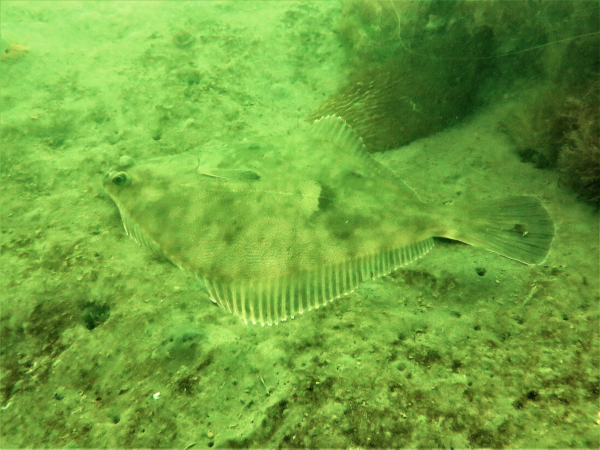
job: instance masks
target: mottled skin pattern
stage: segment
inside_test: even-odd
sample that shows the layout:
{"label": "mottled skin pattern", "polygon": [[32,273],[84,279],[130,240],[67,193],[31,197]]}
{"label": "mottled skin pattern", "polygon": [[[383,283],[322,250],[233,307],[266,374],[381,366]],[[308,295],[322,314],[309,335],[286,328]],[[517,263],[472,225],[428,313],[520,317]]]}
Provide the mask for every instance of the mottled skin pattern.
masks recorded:
{"label": "mottled skin pattern", "polygon": [[409,245],[429,237],[448,234],[451,209],[424,204],[411,189],[391,171],[378,163],[367,154],[358,136],[338,118],[325,118],[310,131],[219,148],[214,148],[114,167],[105,177],[104,186],[122,211],[177,265],[213,281],[228,283],[283,277]]}

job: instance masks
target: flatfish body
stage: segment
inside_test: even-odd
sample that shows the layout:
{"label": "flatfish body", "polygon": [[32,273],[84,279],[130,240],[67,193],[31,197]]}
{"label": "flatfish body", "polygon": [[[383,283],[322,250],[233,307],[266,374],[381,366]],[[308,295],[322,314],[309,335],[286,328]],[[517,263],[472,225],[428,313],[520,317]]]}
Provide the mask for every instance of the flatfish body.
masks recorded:
{"label": "flatfish body", "polygon": [[433,236],[440,236],[461,240],[530,264],[542,262],[548,254],[555,228],[545,209],[535,197],[519,197],[457,208],[426,204],[392,171],[369,156],[360,138],[338,117],[326,117],[314,122],[309,131],[256,141],[246,141],[233,146],[207,149],[137,162],[125,157],[104,177],[104,186],[119,208],[126,232],[139,243],[166,257],[179,267],[193,273],[204,282],[211,300],[249,322],[272,325],[322,305],[354,290],[364,279],[382,276],[426,254],[434,245]]}

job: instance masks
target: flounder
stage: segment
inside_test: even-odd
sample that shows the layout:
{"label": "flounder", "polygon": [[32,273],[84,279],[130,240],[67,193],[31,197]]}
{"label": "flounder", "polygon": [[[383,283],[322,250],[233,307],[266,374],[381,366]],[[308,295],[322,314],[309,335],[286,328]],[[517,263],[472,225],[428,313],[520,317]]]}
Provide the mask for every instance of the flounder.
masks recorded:
{"label": "flounder", "polygon": [[385,275],[425,255],[434,245],[434,236],[455,239],[528,264],[539,264],[547,258],[554,235],[554,225],[547,211],[536,197],[523,196],[471,204],[442,206],[424,203],[397,174],[371,157],[357,134],[340,117],[328,116],[314,122],[308,131],[220,148],[213,148],[137,162],[126,156],[104,176],[104,187],[118,206],[126,232],[136,241],[194,274],[203,282],[212,301],[248,322],[272,325],[327,303],[356,289],[364,280]]}

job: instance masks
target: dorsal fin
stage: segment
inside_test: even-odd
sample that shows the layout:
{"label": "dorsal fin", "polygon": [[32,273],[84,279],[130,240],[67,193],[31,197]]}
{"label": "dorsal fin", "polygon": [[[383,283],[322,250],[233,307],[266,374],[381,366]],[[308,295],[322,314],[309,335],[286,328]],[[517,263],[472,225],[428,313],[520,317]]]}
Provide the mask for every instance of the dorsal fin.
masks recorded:
{"label": "dorsal fin", "polygon": [[339,116],[325,116],[314,121],[310,131],[315,135],[334,143],[346,151],[362,158],[366,158],[372,160],[360,136]]}
{"label": "dorsal fin", "polygon": [[[345,152],[359,158],[365,164],[365,168],[382,177],[391,177],[398,180],[398,182],[402,182],[399,177],[395,172],[372,157],[368,152],[361,137],[339,116],[330,116],[328,115],[314,121],[311,127],[311,131],[313,135],[326,140],[334,144]],[[414,192],[411,188],[407,186],[410,191]]]}

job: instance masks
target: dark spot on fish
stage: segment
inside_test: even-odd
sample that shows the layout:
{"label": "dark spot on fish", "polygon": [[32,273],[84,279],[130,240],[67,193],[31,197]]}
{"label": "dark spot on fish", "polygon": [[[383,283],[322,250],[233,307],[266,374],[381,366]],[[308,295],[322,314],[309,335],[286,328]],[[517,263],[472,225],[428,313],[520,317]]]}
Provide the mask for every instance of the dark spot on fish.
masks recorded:
{"label": "dark spot on fish", "polygon": [[240,180],[247,181],[256,181],[261,179],[261,176],[257,173],[253,171],[241,171],[240,174]]}
{"label": "dark spot on fish", "polygon": [[321,184],[321,189],[318,201],[318,209],[322,212],[333,209],[335,205],[335,197],[336,197],[335,193],[329,186]]}
{"label": "dark spot on fish", "polygon": [[364,217],[357,215],[352,216],[341,216],[331,217],[327,224],[332,235],[336,238],[342,240],[347,240],[353,237],[355,233],[355,230],[367,225]]}
{"label": "dark spot on fish", "polygon": [[522,224],[515,224],[513,228],[510,230],[508,231],[513,232],[520,234],[524,236],[528,233],[527,232],[524,225]]}
{"label": "dark spot on fish", "polygon": [[348,171],[347,174],[350,178],[355,178],[362,179],[366,177],[362,174],[358,172],[354,171]]}
{"label": "dark spot on fish", "polygon": [[223,238],[225,243],[228,245],[230,245],[234,243],[242,232],[244,228],[235,219],[231,224],[224,232]]}

